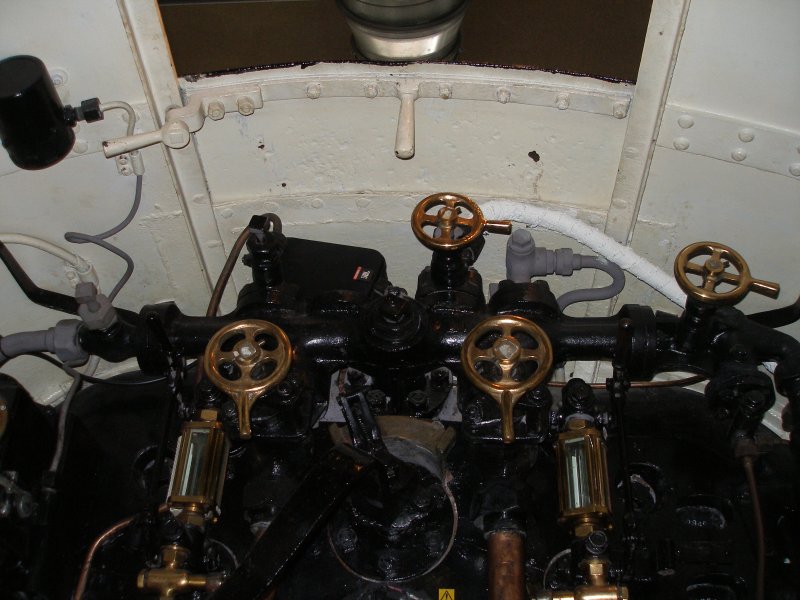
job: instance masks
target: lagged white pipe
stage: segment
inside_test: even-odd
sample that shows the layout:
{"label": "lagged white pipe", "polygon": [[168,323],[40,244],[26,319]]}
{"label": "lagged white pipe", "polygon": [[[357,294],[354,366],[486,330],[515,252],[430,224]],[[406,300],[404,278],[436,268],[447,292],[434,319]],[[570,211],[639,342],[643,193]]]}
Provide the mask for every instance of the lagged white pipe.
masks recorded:
{"label": "lagged white pipe", "polygon": [[636,253],[633,249],[618,242],[601,231],[566,213],[543,208],[535,205],[499,200],[480,205],[486,220],[510,220],[522,223],[534,228],[544,228],[567,236],[590,248],[599,255],[613,262],[645,283],[679,306],[683,307],[687,297],[679,287],[672,274],[666,273],[658,267]]}

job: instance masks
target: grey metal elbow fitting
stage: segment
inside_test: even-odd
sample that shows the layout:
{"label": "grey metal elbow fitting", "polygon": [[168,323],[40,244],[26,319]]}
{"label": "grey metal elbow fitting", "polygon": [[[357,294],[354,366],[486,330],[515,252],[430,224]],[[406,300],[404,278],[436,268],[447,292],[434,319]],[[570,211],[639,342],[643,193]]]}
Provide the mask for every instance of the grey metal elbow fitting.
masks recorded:
{"label": "grey metal elbow fitting", "polygon": [[569,247],[556,250],[549,250],[545,248],[537,248],[530,232],[526,229],[516,229],[512,234],[507,242],[506,263],[506,278],[519,284],[529,282],[532,277],[541,277],[554,274],[565,276],[571,276],[574,270],[580,268],[580,255],[575,254]]}

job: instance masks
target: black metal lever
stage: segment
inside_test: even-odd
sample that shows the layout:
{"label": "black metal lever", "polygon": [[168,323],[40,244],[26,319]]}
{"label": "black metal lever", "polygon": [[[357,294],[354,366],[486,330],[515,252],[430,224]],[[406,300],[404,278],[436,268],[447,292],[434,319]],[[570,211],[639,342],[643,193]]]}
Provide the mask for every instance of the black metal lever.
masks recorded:
{"label": "black metal lever", "polygon": [[800,295],[793,304],[776,309],[761,312],[748,315],[748,319],[756,323],[773,328],[777,328],[790,325],[800,320]]}
{"label": "black metal lever", "polygon": [[73,297],[63,294],[43,289],[39,287],[33,282],[4,243],[0,242],[0,259],[6,266],[19,287],[32,302],[44,307],[74,315],[78,315],[78,303]]}
{"label": "black metal lever", "polygon": [[324,524],[340,503],[375,465],[373,459],[351,446],[338,445],[313,466],[264,534],[255,544],[242,563],[212,596],[209,600],[259,600],[267,594],[307,542]]}

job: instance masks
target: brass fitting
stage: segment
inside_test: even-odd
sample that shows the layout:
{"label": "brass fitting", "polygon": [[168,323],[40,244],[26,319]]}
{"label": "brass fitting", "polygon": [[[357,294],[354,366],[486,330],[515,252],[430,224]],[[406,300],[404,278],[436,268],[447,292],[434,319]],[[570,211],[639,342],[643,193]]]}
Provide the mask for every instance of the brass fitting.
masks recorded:
{"label": "brass fitting", "polygon": [[610,528],[611,500],[605,444],[601,432],[589,421],[579,418],[573,418],[567,424],[565,430],[559,433],[555,446],[556,453],[560,511],[559,522],[568,526],[576,538],[584,538],[599,528]]}
{"label": "brass fitting", "polygon": [[168,599],[180,594],[195,590],[214,591],[221,585],[221,576],[215,574],[205,575],[193,574],[184,568],[189,559],[189,550],[176,544],[161,547],[161,567],[152,569],[144,569],[137,575],[137,588],[143,591],[157,593],[160,599]]}
{"label": "brass fitting", "polygon": [[579,565],[588,584],[576,587],[573,591],[545,591],[536,596],[536,600],[628,600],[629,594],[627,586],[608,585],[608,575],[610,567],[610,561],[602,555],[585,559]]}
{"label": "brass fitting", "polygon": [[628,588],[624,586],[608,586],[579,586],[573,591],[568,591],[546,592],[542,595],[537,595],[536,600],[629,600]]}

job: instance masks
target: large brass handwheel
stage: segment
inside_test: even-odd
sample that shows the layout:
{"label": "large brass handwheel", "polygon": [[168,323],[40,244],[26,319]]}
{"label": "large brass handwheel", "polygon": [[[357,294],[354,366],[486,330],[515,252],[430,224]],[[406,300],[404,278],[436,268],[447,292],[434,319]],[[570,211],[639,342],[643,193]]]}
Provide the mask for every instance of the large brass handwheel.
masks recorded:
{"label": "large brass handwheel", "polygon": [[[553,363],[553,349],[547,334],[533,322],[518,316],[507,315],[488,318],[475,327],[467,336],[462,347],[461,356],[462,367],[473,385],[494,399],[500,405],[502,425],[502,435],[504,443],[512,443],[515,438],[513,422],[513,407],[526,392],[538,386],[546,380]],[[479,370],[479,363],[489,363],[495,370],[496,377],[490,379]],[[495,338],[487,348],[483,342],[493,335]],[[535,348],[524,347],[525,341],[532,341]],[[535,365],[523,365],[530,362]]]}
{"label": "large brass handwheel", "polygon": [[207,345],[203,363],[206,375],[215,386],[230,396],[236,405],[240,438],[247,439],[251,437],[250,410],[257,398],[283,380],[291,366],[292,346],[286,334],[276,325],[267,321],[250,319],[232,323],[220,329],[211,339]]}
{"label": "large brass handwheel", "polygon": [[[485,231],[497,233],[510,234],[513,224],[509,221],[487,221],[478,205],[468,197],[452,193],[438,193],[427,197],[418,204],[412,214],[411,223],[414,234],[425,246],[433,250],[456,250],[467,246]],[[437,229],[439,233],[429,233],[425,227]],[[472,214],[468,217],[463,216],[462,208]],[[438,207],[436,213],[429,214],[428,211]],[[455,237],[460,229],[461,237]]]}
{"label": "large brass handwheel", "polygon": [[[675,259],[674,273],[680,287],[693,299],[710,305],[729,305],[737,303],[750,291],[776,298],[781,287],[776,283],[756,279],[751,276],[749,268],[743,257],[732,248],[716,242],[698,242],[685,247]],[[731,284],[734,288],[723,292],[715,290],[721,284]],[[698,286],[689,279],[689,274],[701,277],[702,281]],[[702,256],[707,257],[702,264],[691,260]],[[729,266],[735,267],[736,272],[727,271]]]}

